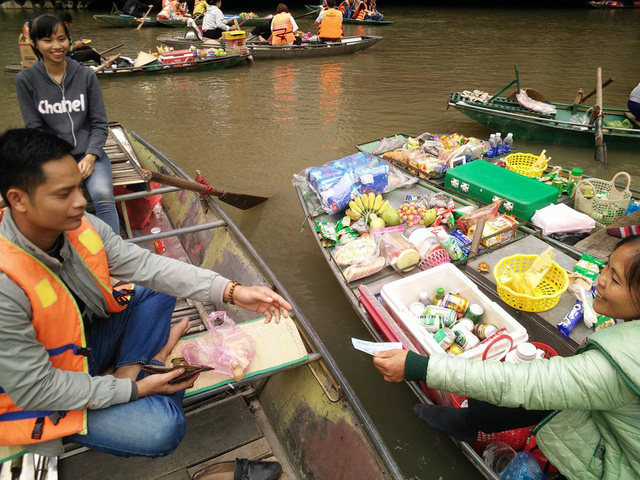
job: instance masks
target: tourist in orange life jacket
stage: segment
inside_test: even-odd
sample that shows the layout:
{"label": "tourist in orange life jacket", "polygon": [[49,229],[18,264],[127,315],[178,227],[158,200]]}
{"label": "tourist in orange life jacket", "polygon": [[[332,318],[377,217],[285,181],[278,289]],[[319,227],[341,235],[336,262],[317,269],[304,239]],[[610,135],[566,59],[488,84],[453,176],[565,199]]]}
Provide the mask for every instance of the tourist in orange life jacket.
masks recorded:
{"label": "tourist in orange life jacket", "polygon": [[354,14],[356,7],[356,0],[343,0],[340,5],[339,8],[343,15],[343,18],[352,18]]}
{"label": "tourist in orange life jacket", "polygon": [[295,39],[295,34],[298,30],[298,27],[294,19],[288,10],[288,8],[285,4],[281,3],[277,7],[276,14],[273,18],[271,23],[272,39],[271,38],[272,45],[284,45],[293,43]]}
{"label": "tourist in orange life jacket", "polygon": [[352,16],[352,18],[356,19],[357,20],[364,20],[368,12],[366,7],[366,3],[362,0],[360,0],[357,5]]}
{"label": "tourist in orange life jacket", "polygon": [[342,14],[339,10],[335,8],[336,0],[327,0],[328,8],[320,12],[320,13],[315,22],[318,27],[318,35],[321,41],[340,41],[343,33],[342,22]]}
{"label": "tourist in orange life jacket", "polygon": [[[62,454],[62,439],[113,455],[154,457],[169,454],[180,443],[186,428],[182,404],[183,391],[195,382],[195,376],[170,383],[185,371],[177,369],[165,374],[146,375],[141,369],[144,364],[162,365],[179,339],[189,328],[188,317],[171,327],[171,319],[177,297],[191,298],[220,308],[225,301],[277,321],[292,308],[283,298],[265,286],[243,286],[217,273],[153,253],[123,239],[101,220],[85,212],[86,201],[81,189],[82,177],[72,153],[73,146],[55,135],[38,129],[15,129],[0,135],[0,194],[8,208],[0,210],[0,329],[3,338],[0,353],[0,446],[17,446],[49,457]],[[112,287],[111,278],[136,284]]]}
{"label": "tourist in orange life jacket", "polygon": [[376,21],[383,20],[384,16],[379,12],[377,10],[376,0],[365,0],[365,5],[366,11],[365,20],[374,20]]}

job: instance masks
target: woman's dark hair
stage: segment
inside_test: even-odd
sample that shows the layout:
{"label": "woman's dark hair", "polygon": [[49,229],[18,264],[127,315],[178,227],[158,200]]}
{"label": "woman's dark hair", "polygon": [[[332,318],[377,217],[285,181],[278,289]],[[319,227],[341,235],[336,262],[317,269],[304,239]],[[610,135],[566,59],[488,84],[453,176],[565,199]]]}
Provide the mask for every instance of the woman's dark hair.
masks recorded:
{"label": "woman's dark hair", "polygon": [[51,14],[43,14],[29,20],[29,34],[31,39],[34,43],[38,40],[52,36],[60,25],[63,29],[65,34],[68,36],[68,31],[62,19],[58,16]]}
{"label": "woman's dark hair", "polygon": [[11,187],[20,189],[31,195],[38,186],[48,181],[42,169],[42,165],[50,161],[57,160],[72,152],[73,148],[68,142],[51,133],[36,129],[10,129],[0,136],[0,195],[8,206],[9,204],[6,194]]}
{"label": "woman's dark hair", "polygon": [[283,3],[279,3],[276,10],[276,13],[287,13],[289,12],[288,7]]}
{"label": "woman's dark hair", "polygon": [[640,236],[630,236],[620,241],[616,246],[615,250],[625,245],[632,246],[635,250],[632,260],[625,267],[625,278],[629,292],[631,295],[632,301],[635,307],[640,311]]}

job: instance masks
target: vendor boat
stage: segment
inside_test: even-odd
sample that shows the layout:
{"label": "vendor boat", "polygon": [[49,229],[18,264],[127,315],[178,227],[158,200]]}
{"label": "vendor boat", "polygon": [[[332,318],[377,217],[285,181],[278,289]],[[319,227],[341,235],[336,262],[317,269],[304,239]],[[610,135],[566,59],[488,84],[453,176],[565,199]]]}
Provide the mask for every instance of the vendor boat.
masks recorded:
{"label": "vendor boat", "polygon": [[144,27],[155,27],[159,25],[154,16],[148,16],[144,19],[122,13],[114,2],[111,12],[108,14],[102,14],[94,15],[92,18],[103,21],[111,25],[121,28],[129,28],[136,27],[144,20]]}
{"label": "vendor boat", "polygon": [[[372,26],[379,26],[390,25],[394,23],[393,21],[384,19],[380,20],[374,20],[370,19],[366,20],[360,20],[352,18],[343,18],[343,24],[363,25]],[[310,12],[322,10],[322,5],[305,5],[306,10]]]}
{"label": "vendor boat", "polygon": [[158,63],[137,67],[122,67],[114,66],[108,67],[95,74],[101,78],[115,77],[140,74],[151,74],[170,73],[194,71],[204,71],[225,69],[245,61],[249,58],[249,54],[242,54],[240,55],[228,55],[216,57],[211,57],[192,61],[188,61],[177,63],[168,63],[164,64]]}
{"label": "vendor boat", "polygon": [[[533,142],[588,147],[594,146],[595,128],[595,115],[592,108],[579,103],[569,104],[546,101],[540,93],[532,89],[521,89],[518,67],[515,65],[515,78],[493,96],[484,93],[480,96],[475,92],[453,92],[449,98],[448,107],[453,107],[470,118],[496,131],[512,132],[516,138]],[[603,127],[604,140],[608,148],[631,150],[640,149],[640,125],[626,117],[627,111],[621,109],[603,108]],[[541,107],[535,111],[520,104],[516,99],[515,93],[508,97],[500,96],[514,84],[517,92],[533,92],[538,98],[530,99],[529,103],[537,104]]]}
{"label": "vendor boat", "polygon": [[590,7],[598,9],[610,9],[614,10],[623,9],[636,9],[640,8],[640,2],[635,2],[632,4],[627,4],[620,1],[588,1]]}
{"label": "vendor boat", "polygon": [[[404,347],[425,355],[430,354],[421,341],[421,337],[399,319],[398,311],[384,300],[383,287],[399,280],[405,283],[413,276],[425,273],[416,267],[412,271],[399,273],[388,265],[373,275],[352,281],[348,281],[333,252],[324,246],[319,234],[315,235],[320,222],[338,222],[345,214],[328,215],[324,213],[316,214],[318,203],[314,192],[306,185],[297,184],[295,188],[308,225],[313,233],[320,251],[354,310],[376,342],[401,342]],[[504,257],[524,252],[540,252],[550,246],[533,231],[531,235],[519,227],[512,238],[484,251],[480,255],[456,264],[454,268],[466,277],[470,288],[475,288],[519,323],[528,333],[529,341],[541,342],[553,352],[563,356],[570,356],[585,337],[590,333],[584,325],[577,325],[568,339],[563,338],[555,326],[575,304],[575,299],[566,294],[562,296],[558,306],[549,312],[537,314],[519,311],[502,302],[496,291],[495,281],[492,275],[478,272],[481,261],[487,263],[490,271]],[[459,407],[464,398],[445,392],[436,392],[421,382],[406,382],[421,402],[428,404],[436,403]],[[438,187],[420,178],[417,183],[407,188],[398,189],[383,195],[393,207],[403,203],[406,196],[420,196],[443,192]],[[479,453],[486,444],[481,443],[488,438],[481,433],[478,440],[472,444],[456,442],[462,451],[486,479],[498,480],[498,476],[482,459]],[[564,268],[571,269],[579,256],[576,252],[558,252],[555,261]],[[456,203],[456,207],[474,204],[471,200],[445,193]],[[523,448],[529,432],[522,428],[519,448]],[[450,265],[435,266],[443,271],[440,275],[448,275],[452,273]],[[408,311],[408,304],[403,310]]]}
{"label": "vendor boat", "polygon": [[[213,270],[248,285],[265,284],[280,293],[294,306],[291,319],[265,325],[258,315],[228,304],[208,305],[179,298],[174,314],[176,321],[188,315],[190,321],[189,335],[204,334],[203,320],[213,311],[224,309],[245,332],[255,334],[256,355],[246,375],[239,382],[217,377],[211,372],[200,375],[193,389],[187,391],[183,402],[188,422],[185,438],[175,452],[161,459],[114,457],[68,443],[61,458],[48,460],[51,472],[57,468],[62,478],[81,478],[88,480],[146,478],[193,478],[194,473],[209,465],[238,458],[277,460],[282,464],[285,479],[336,478],[335,465],[340,465],[340,478],[399,479],[404,477],[352,388],[314,329],[261,257],[215,201],[200,194],[174,187],[154,188],[145,182],[143,169],[183,180],[192,180],[186,172],[141,137],[117,124],[111,124],[106,149],[114,167],[114,185],[138,185],[137,191],[116,196],[116,203],[123,206],[123,238],[153,252],[155,242],[162,241],[167,249],[164,255]],[[0,459],[21,458],[20,448],[0,447]],[[137,229],[129,223],[131,218],[149,213],[150,224]],[[160,212],[149,200],[158,194],[162,195]],[[16,460],[3,465],[11,472],[20,471]],[[162,228],[161,234],[151,234],[153,226]],[[270,354],[261,357],[262,347]],[[273,354],[273,345],[278,345],[277,354]],[[40,472],[38,478],[48,478]],[[148,209],[140,208],[141,201]]]}

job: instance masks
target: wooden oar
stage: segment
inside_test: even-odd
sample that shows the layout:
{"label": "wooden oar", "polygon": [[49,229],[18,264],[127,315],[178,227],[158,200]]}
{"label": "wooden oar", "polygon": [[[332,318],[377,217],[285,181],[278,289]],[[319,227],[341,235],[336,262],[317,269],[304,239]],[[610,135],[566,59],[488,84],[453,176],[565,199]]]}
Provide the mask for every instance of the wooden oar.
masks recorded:
{"label": "wooden oar", "polygon": [[149,8],[140,21],[140,23],[136,28],[136,30],[140,30],[145,22],[146,19],[151,10],[152,10],[153,6],[150,6]]}
{"label": "wooden oar", "polygon": [[[597,93],[597,88],[587,94],[583,96],[582,97],[579,103],[583,103],[589,98],[595,94]],[[615,78],[609,78],[608,80],[603,83],[602,82],[601,88],[603,89],[613,82],[614,80],[615,82]]]}
{"label": "wooden oar", "polygon": [[221,201],[242,210],[247,210],[269,199],[269,197],[256,196],[247,194],[229,192],[205,185],[200,183],[171,176],[152,171],[143,170],[143,178],[147,181],[154,181],[166,185],[175,186],[187,190],[218,197]]}
{"label": "wooden oar", "polygon": [[607,164],[607,158],[606,145],[603,138],[603,117],[604,115],[603,110],[602,87],[602,68],[597,66],[596,105],[593,109],[598,108],[598,113],[595,120],[595,160],[603,164]]}
{"label": "wooden oar", "polygon": [[118,53],[108,58],[99,66],[92,72],[97,73],[101,71],[111,65],[116,59],[120,57],[121,53]]}
{"label": "wooden oar", "polygon": [[101,57],[110,52],[114,50],[123,46],[124,46],[124,43],[120,43],[120,44],[100,52],[97,53],[101,56]]}

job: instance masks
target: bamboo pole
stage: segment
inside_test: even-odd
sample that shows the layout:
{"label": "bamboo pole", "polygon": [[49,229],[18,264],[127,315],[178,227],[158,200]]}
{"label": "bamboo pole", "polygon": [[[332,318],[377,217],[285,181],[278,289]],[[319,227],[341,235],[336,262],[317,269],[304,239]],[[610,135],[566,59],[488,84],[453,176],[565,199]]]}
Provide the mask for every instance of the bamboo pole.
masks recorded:
{"label": "bamboo pole", "polygon": [[607,159],[606,144],[604,143],[603,130],[603,106],[602,83],[602,68],[597,66],[596,101],[596,107],[598,111],[595,123],[595,160],[603,164],[607,164]]}

